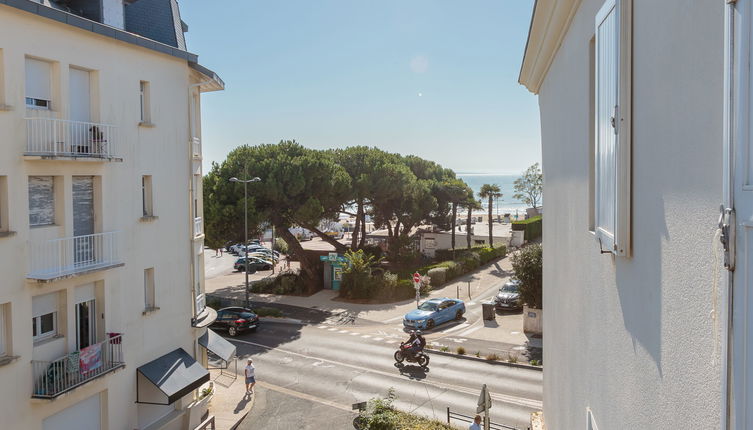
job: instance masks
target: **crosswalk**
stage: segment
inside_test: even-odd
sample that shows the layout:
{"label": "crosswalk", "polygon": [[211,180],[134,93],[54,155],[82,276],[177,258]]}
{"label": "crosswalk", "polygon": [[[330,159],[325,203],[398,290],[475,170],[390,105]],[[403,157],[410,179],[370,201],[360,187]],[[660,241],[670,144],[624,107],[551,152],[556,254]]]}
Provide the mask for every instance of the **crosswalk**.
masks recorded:
{"label": "crosswalk", "polygon": [[[360,338],[370,342],[380,343],[392,345],[396,345],[405,340],[408,335],[397,327],[393,327],[394,332],[387,330],[379,330],[374,333],[372,327],[369,333],[365,333],[356,327],[345,329],[341,326],[335,327],[323,324],[315,327],[319,329],[346,336],[360,337]],[[445,334],[455,332],[460,332],[452,337],[444,337],[435,341],[428,340],[428,344],[436,348],[441,348],[447,346],[447,342],[458,344],[463,344],[467,339],[461,337],[466,333],[473,332],[483,326],[473,327],[468,323],[464,323],[436,333]]]}

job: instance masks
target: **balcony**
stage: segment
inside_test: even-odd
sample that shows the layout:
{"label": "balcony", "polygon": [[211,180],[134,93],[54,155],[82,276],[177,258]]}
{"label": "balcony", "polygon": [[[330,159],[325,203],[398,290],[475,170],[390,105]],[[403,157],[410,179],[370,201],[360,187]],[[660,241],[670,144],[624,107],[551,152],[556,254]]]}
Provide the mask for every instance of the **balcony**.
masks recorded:
{"label": "balcony", "polygon": [[194,237],[199,237],[203,235],[203,218],[201,217],[197,217],[195,218],[194,219]]}
{"label": "balcony", "polygon": [[32,398],[53,399],[60,395],[99,377],[125,366],[122,350],[122,334],[111,334],[107,340],[70,353],[53,361],[44,361],[32,360],[33,389]]}
{"label": "balcony", "polygon": [[27,132],[27,144],[24,156],[28,158],[51,159],[89,159],[105,161],[123,161],[117,155],[119,139],[117,127],[110,125],[97,123],[65,120],[50,118],[26,118]]}
{"label": "balcony", "polygon": [[30,249],[30,268],[27,278],[43,282],[123,265],[118,251],[118,232],[101,233],[56,239],[32,243]]}
{"label": "balcony", "polygon": [[196,137],[195,137],[193,138],[192,139],[192,154],[194,159],[202,159],[201,143],[200,139]]}

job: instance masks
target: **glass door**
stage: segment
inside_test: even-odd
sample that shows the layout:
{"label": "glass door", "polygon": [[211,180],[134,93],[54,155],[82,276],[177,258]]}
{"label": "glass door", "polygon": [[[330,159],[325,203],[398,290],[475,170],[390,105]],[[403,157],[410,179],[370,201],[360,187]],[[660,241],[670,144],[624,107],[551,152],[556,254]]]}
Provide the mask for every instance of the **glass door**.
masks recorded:
{"label": "glass door", "polygon": [[76,316],[76,333],[77,349],[80,350],[96,343],[96,322],[95,301],[94,299],[76,304],[75,308]]}

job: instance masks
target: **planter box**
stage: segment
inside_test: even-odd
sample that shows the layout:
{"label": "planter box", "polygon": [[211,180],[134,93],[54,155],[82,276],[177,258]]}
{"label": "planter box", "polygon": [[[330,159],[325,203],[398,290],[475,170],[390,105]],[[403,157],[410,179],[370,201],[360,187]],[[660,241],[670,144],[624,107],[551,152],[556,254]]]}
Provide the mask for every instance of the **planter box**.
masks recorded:
{"label": "planter box", "polygon": [[524,306],[523,312],[524,322],[524,328],[523,326],[524,333],[537,334],[543,334],[543,313],[542,309],[530,308],[528,306]]}

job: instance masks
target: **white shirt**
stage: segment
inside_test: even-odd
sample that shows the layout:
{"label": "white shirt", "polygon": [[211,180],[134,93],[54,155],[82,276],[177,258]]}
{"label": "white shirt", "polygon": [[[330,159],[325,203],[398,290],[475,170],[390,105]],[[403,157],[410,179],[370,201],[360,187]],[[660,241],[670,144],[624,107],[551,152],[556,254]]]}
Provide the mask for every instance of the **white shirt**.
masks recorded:
{"label": "white shirt", "polygon": [[248,364],[245,369],[245,376],[248,377],[254,377],[255,375],[255,368],[252,364]]}

